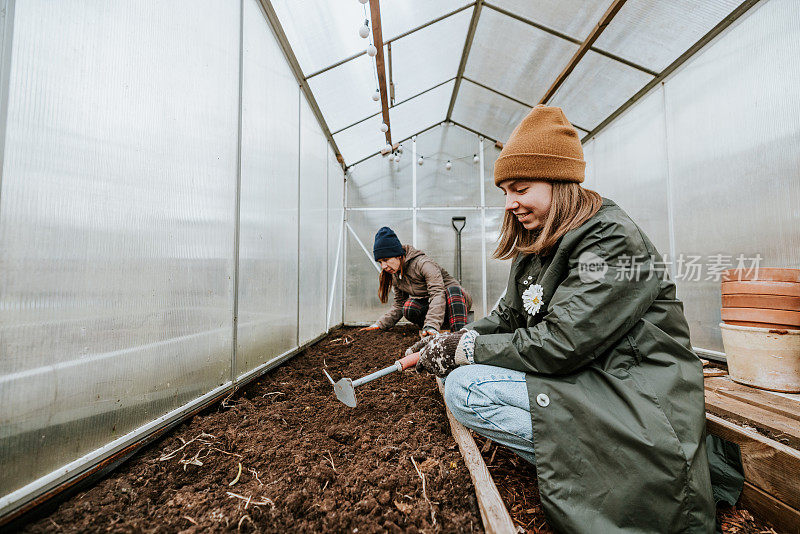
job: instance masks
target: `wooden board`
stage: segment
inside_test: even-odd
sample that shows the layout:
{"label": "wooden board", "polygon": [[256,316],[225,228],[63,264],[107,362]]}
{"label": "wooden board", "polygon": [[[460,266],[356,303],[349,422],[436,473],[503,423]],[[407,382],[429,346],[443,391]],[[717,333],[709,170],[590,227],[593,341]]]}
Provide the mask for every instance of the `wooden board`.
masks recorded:
{"label": "wooden board", "polygon": [[739,445],[741,452],[743,468],[746,481],[796,509],[800,508],[800,452],[764,436],[755,431],[744,428],[712,414],[707,414],[707,430],[712,434]]}
{"label": "wooden board", "polygon": [[752,512],[754,515],[767,521],[777,528],[779,532],[794,534],[800,534],[800,511],[788,506],[784,503],[749,483],[745,482],[740,500],[740,504]]}
{"label": "wooden board", "polygon": [[796,449],[800,449],[800,403],[763,391],[736,384],[726,377],[704,379],[706,411],[739,424],[753,427],[768,432],[775,440]]}
{"label": "wooden board", "polygon": [[[517,530],[482,457],[475,441],[467,428],[457,421],[445,404],[445,408],[450,424],[452,433],[468,468],[474,486],[485,531],[490,534],[494,533],[503,534],[516,534]],[[444,399],[444,389],[443,382],[437,378],[437,382],[441,393]]]}

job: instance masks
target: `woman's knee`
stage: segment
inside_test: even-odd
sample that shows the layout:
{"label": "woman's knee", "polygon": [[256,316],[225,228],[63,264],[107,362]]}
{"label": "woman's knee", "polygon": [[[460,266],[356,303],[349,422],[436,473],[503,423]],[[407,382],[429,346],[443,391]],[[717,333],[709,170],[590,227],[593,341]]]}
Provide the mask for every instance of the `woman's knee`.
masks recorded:
{"label": "woman's knee", "polygon": [[469,366],[462,366],[457,368],[447,375],[445,382],[445,390],[444,395],[445,403],[456,418],[463,424],[469,417],[472,412],[468,409],[467,399],[469,392],[470,385],[474,382],[474,378],[470,372]]}

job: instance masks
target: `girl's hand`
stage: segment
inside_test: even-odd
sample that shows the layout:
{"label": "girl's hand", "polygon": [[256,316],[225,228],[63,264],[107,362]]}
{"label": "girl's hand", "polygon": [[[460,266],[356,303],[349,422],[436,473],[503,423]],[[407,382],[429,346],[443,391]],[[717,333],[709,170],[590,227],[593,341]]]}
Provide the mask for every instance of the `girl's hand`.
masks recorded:
{"label": "girl's hand", "polygon": [[363,331],[361,332],[368,331],[378,330],[381,328],[376,324],[372,324],[372,325],[362,328],[358,331]]}
{"label": "girl's hand", "polygon": [[461,338],[466,332],[466,329],[455,333],[443,334],[436,336],[427,343],[420,351],[420,357],[416,367],[417,372],[423,370],[440,377],[444,377],[451,371],[460,365],[456,360],[455,354]]}
{"label": "girl's hand", "polygon": [[413,353],[418,352],[431,341],[432,337],[424,337],[405,350],[404,356],[407,356]]}
{"label": "girl's hand", "polygon": [[418,332],[421,338],[425,338],[431,336],[436,336],[440,332],[433,327],[427,326]]}

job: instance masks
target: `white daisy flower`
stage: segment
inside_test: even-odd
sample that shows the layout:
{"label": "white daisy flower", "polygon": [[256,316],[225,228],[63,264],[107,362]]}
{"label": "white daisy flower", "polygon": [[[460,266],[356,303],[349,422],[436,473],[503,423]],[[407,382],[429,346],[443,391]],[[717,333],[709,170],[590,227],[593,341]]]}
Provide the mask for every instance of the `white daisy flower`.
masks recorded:
{"label": "white daisy flower", "polygon": [[537,283],[529,287],[523,292],[522,297],[523,304],[526,311],[528,313],[532,316],[538,312],[543,302],[542,298],[543,296],[543,287]]}

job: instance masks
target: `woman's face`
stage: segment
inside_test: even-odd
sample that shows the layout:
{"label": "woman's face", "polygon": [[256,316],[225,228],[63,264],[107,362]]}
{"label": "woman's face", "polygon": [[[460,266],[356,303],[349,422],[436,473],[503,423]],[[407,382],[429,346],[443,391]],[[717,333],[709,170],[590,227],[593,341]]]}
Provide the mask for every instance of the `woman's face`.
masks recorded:
{"label": "woman's face", "polygon": [[503,181],[499,185],[506,197],[505,209],[513,214],[526,230],[533,230],[542,226],[551,205],[552,195],[552,185],[549,181],[521,179]]}
{"label": "woman's face", "polygon": [[382,270],[390,274],[394,274],[399,270],[400,266],[400,257],[394,257],[390,258],[386,258],[378,260],[378,262]]}

